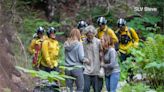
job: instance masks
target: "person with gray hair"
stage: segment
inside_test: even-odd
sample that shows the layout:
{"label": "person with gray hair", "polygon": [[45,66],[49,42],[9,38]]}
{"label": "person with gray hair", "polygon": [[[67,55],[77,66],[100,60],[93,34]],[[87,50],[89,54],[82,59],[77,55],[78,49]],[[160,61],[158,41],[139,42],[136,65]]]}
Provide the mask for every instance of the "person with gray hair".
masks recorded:
{"label": "person with gray hair", "polygon": [[94,91],[95,92],[101,92],[103,85],[103,78],[101,78],[97,75],[99,75],[100,66],[101,62],[101,55],[102,49],[100,40],[94,36],[98,33],[97,32],[94,26],[90,25],[88,26],[84,29],[85,31],[86,38],[84,39],[83,44],[85,56],[84,56],[86,61],[90,63],[85,63],[84,66],[84,91],[82,92],[90,92],[90,86],[92,86]]}
{"label": "person with gray hair", "polygon": [[90,25],[83,30],[85,31],[84,34],[88,34],[86,33],[91,32],[95,35],[97,34],[97,30],[96,29],[93,25]]}

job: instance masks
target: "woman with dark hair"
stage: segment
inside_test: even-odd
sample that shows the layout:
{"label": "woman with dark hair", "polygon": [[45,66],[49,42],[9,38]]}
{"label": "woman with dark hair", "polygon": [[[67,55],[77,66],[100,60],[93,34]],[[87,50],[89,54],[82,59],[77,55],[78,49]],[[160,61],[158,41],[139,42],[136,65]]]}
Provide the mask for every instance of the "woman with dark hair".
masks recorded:
{"label": "woman with dark hair", "polygon": [[114,47],[114,43],[109,35],[104,34],[103,38],[102,39],[102,45],[104,52],[104,64],[101,66],[104,67],[105,73],[105,79],[107,90],[109,92],[116,92],[117,85],[120,77],[120,69],[119,65],[117,61],[117,53]]}

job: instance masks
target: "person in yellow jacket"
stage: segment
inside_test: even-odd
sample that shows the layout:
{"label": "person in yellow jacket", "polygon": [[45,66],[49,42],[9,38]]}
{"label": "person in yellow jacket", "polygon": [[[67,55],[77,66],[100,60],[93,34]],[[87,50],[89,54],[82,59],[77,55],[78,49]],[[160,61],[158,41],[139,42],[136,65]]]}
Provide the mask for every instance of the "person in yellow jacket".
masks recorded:
{"label": "person in yellow jacket", "polygon": [[50,27],[47,32],[48,39],[47,37],[47,39],[43,41],[42,46],[42,58],[40,68],[41,69],[48,72],[53,71],[58,71],[58,62],[59,48],[59,44],[57,40],[55,38],[56,29],[54,27]]}
{"label": "person in yellow jacket", "polygon": [[137,47],[138,46],[139,38],[136,32],[133,28],[126,26],[126,21],[123,19],[121,17],[117,22],[118,28],[117,32],[118,30],[119,45],[119,51],[121,54],[121,61],[125,61],[128,56],[129,58],[130,54],[128,52],[128,50],[132,47]]}
{"label": "person in yellow jacket", "polygon": [[100,40],[102,38],[104,34],[108,34],[112,39],[114,43],[114,44],[118,43],[118,39],[116,35],[113,30],[106,25],[107,23],[107,19],[106,21],[105,17],[100,17],[97,19],[97,23],[99,27],[97,28],[97,32],[98,32],[97,36]]}
{"label": "person in yellow jacket", "polygon": [[40,60],[39,59],[41,51],[42,43],[42,42],[48,37],[44,35],[44,31],[45,31],[43,27],[38,27],[34,35],[33,34],[33,39],[32,39],[30,44],[28,48],[29,53],[32,54],[33,58],[32,59],[32,66],[36,69],[40,68],[39,67],[39,62]]}
{"label": "person in yellow jacket", "polygon": [[36,51],[35,46],[38,45],[40,46],[42,44],[40,43],[44,41],[43,40],[47,38],[44,34],[44,30],[45,31],[43,27],[38,27],[36,31],[33,36],[33,39],[31,41],[30,46],[29,44],[28,50],[30,54],[34,54]]}
{"label": "person in yellow jacket", "polygon": [[87,22],[86,22],[82,20],[83,21],[79,21],[77,25],[77,27],[80,31],[81,35],[81,43],[86,37],[84,33],[85,33],[84,30],[88,25]]}

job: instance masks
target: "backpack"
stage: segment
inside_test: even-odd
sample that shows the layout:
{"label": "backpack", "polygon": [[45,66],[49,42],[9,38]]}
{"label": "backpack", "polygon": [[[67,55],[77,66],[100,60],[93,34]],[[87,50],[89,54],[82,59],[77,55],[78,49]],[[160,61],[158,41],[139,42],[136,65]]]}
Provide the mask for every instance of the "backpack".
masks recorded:
{"label": "backpack", "polygon": [[34,48],[35,50],[34,57],[33,55],[32,61],[32,65],[33,67],[38,69],[39,68],[42,57],[42,52],[41,54],[42,51],[41,50],[43,41],[39,41],[41,42],[40,46],[39,44],[35,44]]}
{"label": "backpack", "polygon": [[[133,41],[132,37],[132,33],[130,28],[128,28],[128,32],[127,30],[126,34],[122,35],[121,36],[119,31],[118,35],[119,43],[124,44],[128,44],[129,41]],[[130,36],[127,35],[129,31],[130,35]]]}

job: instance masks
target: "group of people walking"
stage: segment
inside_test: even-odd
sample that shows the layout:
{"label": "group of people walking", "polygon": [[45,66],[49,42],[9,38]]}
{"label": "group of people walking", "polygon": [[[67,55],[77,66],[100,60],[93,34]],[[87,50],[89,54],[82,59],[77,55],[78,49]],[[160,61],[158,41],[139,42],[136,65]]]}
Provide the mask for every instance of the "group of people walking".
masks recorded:
{"label": "group of people walking", "polygon": [[[94,92],[101,92],[103,87],[103,77],[105,78],[105,82],[107,91],[110,92],[116,92],[117,85],[120,77],[120,68],[117,59],[117,53],[118,51],[116,51],[115,45],[119,43],[119,51],[122,55],[120,57],[121,61],[125,61],[126,59],[129,55],[128,50],[130,47],[137,46],[139,40],[138,36],[133,28],[130,28],[126,26],[126,21],[123,19],[119,19],[117,22],[118,25],[117,36],[113,30],[107,26],[107,21],[104,17],[100,17],[97,19],[97,23],[99,27],[96,29],[93,25],[89,25],[84,21],[79,21],[77,27],[72,29],[70,32],[69,36],[65,42],[64,42],[65,64],[66,67],[70,67],[83,66],[81,67],[70,70],[65,70],[65,74],[69,76],[71,76],[75,78],[75,80],[71,79],[66,79],[66,85],[70,92],[73,92],[73,84],[75,81],[76,87],[76,92],[90,92],[90,87],[92,86]],[[43,34],[45,30],[41,27],[39,27],[36,32],[36,36],[34,36],[34,38],[31,42],[29,49],[30,53],[34,55],[33,62],[34,65],[38,68],[44,70],[48,72],[53,71],[58,71],[58,62],[59,46],[58,42],[55,38],[56,29],[52,27],[49,28],[47,32],[47,36],[44,36]],[[41,57],[37,57],[35,56],[39,56],[39,50],[41,53]],[[104,77],[103,75],[102,71],[103,73],[104,71]]]}

